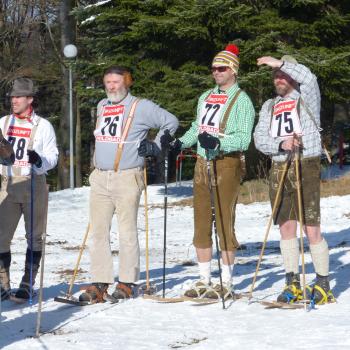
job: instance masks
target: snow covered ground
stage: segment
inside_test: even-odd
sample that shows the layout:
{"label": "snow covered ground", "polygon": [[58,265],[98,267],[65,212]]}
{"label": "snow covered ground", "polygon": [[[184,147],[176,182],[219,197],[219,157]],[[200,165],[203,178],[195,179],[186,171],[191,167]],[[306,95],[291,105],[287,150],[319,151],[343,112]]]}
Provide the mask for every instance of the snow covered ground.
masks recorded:
{"label": "snow covered ground", "polygon": [[[9,349],[132,349],[280,349],[350,349],[350,340],[349,336],[350,294],[349,282],[350,278],[350,196],[322,198],[322,229],[329,243],[330,251],[331,285],[339,303],[319,307],[309,312],[302,310],[266,310],[257,302],[249,304],[246,298],[227,304],[227,310],[222,310],[221,304],[195,306],[190,303],[162,304],[140,298],[116,304],[101,304],[84,307],[77,307],[54,302],[53,297],[66,290],[86,228],[88,219],[88,188],[67,190],[50,194],[46,265],[42,322],[42,336],[38,339],[34,339],[37,305],[15,305],[8,301],[2,303],[0,330],[0,348]],[[179,188],[170,186],[169,193],[166,291],[168,296],[177,296],[196,279],[197,267],[189,262],[196,262],[192,244],[193,224],[193,208],[176,205],[177,201],[192,196],[191,183],[185,183]],[[250,205],[238,205],[236,227],[237,235],[243,247],[238,252],[234,281],[237,291],[249,291],[270,212],[269,203],[255,203]],[[274,299],[284,285],[284,275],[279,249],[279,231],[274,227],[271,232],[254,294],[254,299]],[[163,190],[161,186],[149,186],[150,218],[150,273],[152,281],[161,292],[162,276],[163,236]],[[22,272],[25,248],[23,223],[21,223],[13,241],[12,250],[13,254],[11,276],[13,287],[17,286]],[[139,233],[141,249],[142,280],[145,281],[145,248],[144,210],[142,197],[139,215]],[[74,291],[78,296],[80,287],[89,281],[89,260],[87,250],[83,256]],[[118,262],[118,244],[116,222],[113,222],[111,240],[115,256],[115,269],[117,274]],[[314,276],[308,248],[306,258],[307,283],[311,283]],[[217,266],[214,261],[213,268],[217,278]]]}

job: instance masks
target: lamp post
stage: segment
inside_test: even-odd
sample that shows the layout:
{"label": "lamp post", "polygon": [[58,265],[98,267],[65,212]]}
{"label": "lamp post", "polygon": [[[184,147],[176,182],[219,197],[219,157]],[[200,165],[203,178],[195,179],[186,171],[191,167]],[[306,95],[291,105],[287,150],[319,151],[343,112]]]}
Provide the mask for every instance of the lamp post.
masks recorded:
{"label": "lamp post", "polygon": [[[73,103],[72,70],[72,64],[71,60],[69,62],[69,130],[70,148],[69,146],[70,152],[70,188],[74,190],[74,164],[73,131]],[[69,44],[64,47],[63,53],[66,58],[70,59],[74,59],[77,55],[77,48],[74,44]]]}

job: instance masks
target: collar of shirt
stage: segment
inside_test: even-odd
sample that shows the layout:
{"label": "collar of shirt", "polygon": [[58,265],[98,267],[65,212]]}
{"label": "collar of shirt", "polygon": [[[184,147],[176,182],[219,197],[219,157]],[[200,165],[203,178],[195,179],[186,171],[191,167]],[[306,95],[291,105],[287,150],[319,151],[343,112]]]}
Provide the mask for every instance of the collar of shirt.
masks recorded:
{"label": "collar of shirt", "polygon": [[26,118],[22,119],[16,118],[17,117],[13,114],[11,115],[12,117],[12,122],[14,123],[16,119],[21,121],[24,122],[28,122],[34,125],[38,125],[39,121],[39,117],[33,110],[30,118]]}
{"label": "collar of shirt", "polygon": [[214,93],[219,93],[217,94],[225,93],[230,97],[236,93],[239,88],[239,87],[238,83],[233,84],[231,87],[226,90],[225,91],[220,89],[219,86],[215,86],[215,88],[213,90]]}

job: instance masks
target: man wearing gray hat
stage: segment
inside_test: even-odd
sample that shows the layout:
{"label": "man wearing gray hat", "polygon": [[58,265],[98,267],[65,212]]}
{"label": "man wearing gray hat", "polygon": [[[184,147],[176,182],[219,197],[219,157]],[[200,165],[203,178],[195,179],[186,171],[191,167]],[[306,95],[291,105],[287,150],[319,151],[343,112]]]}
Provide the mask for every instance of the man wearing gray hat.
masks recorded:
{"label": "man wearing gray hat", "polygon": [[[311,255],[316,274],[316,281],[312,288],[305,286],[310,292],[309,296],[317,304],[322,304],[334,301],[334,297],[330,289],[329,280],[329,252],[327,243],[321,234],[320,223],[320,158],[322,151],[320,132],[320,111],[321,103],[320,92],[316,76],[305,66],[299,63],[292,56],[284,55],[281,60],[267,56],[257,59],[257,65],[267,65],[273,69],[273,81],[277,95],[274,99],[267,100],[262,107],[254,134],[256,148],[273,159],[270,174],[270,198],[272,207],[276,204],[276,209],[274,215],[274,222],[279,225],[281,236],[280,247],[286,272],[286,285],[283,291],[278,297],[277,301],[292,303],[302,299],[299,272],[299,245],[296,235],[298,221],[302,221],[304,231],[309,241]],[[298,201],[298,187],[300,183],[302,191]],[[296,157],[296,161],[290,162],[292,157]],[[297,174],[301,172],[300,181]]]}
{"label": "man wearing gray hat", "polygon": [[[27,244],[24,275],[15,296],[24,299],[29,299],[31,287],[34,283],[41,259],[42,241],[42,235],[45,228],[47,205],[47,194],[45,173],[57,165],[58,151],[56,145],[56,139],[53,127],[46,119],[40,117],[33,111],[32,104],[35,91],[32,80],[25,78],[18,78],[14,82],[10,95],[11,100],[12,114],[0,119],[0,126],[5,142],[11,144],[13,148],[13,154],[9,161],[1,163],[0,168],[1,183],[0,198],[0,274],[1,296],[2,301],[10,297],[10,271],[11,257],[10,244],[21,216],[24,215]],[[34,188],[30,187],[34,183]],[[31,195],[33,189],[33,198]]]}

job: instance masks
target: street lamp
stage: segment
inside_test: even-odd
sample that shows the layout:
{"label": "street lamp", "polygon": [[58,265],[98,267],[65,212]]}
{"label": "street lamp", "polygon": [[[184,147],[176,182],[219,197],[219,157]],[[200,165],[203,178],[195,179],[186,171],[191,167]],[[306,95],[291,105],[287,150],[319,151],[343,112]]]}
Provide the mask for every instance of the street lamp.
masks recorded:
{"label": "street lamp", "polygon": [[[69,125],[70,147],[70,188],[74,190],[74,159],[73,138],[73,99],[72,76],[72,64],[70,60],[69,65]],[[69,59],[74,59],[77,55],[77,48],[74,44],[69,44],[64,47],[64,48],[63,52],[65,57]]]}

